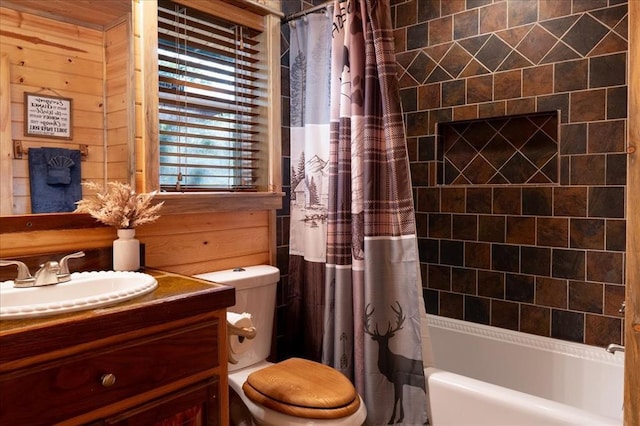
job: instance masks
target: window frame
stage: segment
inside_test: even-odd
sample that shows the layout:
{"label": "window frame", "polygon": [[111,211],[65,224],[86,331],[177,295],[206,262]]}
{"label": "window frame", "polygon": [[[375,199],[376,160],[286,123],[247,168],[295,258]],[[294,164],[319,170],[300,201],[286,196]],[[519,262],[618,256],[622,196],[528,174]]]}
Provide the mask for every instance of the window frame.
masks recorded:
{"label": "window frame", "polygon": [[[158,192],[157,199],[165,202],[165,212],[194,213],[209,211],[254,210],[277,209],[282,207],[281,147],[280,40],[280,22],[282,15],[279,11],[248,0],[212,0],[206,3],[199,0],[173,0],[173,1],[234,22],[262,30],[260,42],[265,46],[262,59],[267,70],[266,108],[260,113],[265,122],[264,149],[258,165],[264,172],[264,181],[260,183],[257,192]],[[157,24],[157,1],[139,0],[136,5],[140,68],[137,79],[136,110],[137,119],[136,142],[136,187],[139,192],[159,191],[159,134],[158,89]]]}

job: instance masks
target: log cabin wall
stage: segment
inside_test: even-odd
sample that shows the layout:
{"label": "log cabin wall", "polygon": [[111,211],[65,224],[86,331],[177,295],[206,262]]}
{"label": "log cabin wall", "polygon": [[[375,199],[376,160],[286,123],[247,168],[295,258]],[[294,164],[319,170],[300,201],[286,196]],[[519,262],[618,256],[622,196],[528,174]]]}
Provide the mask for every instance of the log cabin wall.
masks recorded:
{"label": "log cabin wall", "polygon": [[[21,35],[17,38],[1,34],[2,52],[10,51],[12,82],[25,81],[11,87],[12,99],[13,139],[22,139],[22,99],[24,91],[36,91],[41,86],[51,87],[63,95],[74,99],[74,144],[80,138],[99,146],[94,149],[90,148],[90,155],[101,155],[94,164],[83,163],[83,178],[93,180],[102,179],[106,167],[108,179],[131,181],[132,172],[143,167],[144,128],[140,125],[142,116],[142,76],[140,64],[140,46],[132,47],[126,43],[129,21],[116,23],[104,32],[63,23],[0,7],[3,31]],[[273,218],[270,210],[251,210],[251,205],[232,211],[218,211],[206,213],[182,213],[175,206],[166,208],[158,222],[137,228],[137,237],[145,247],[145,265],[183,274],[192,274],[244,265],[272,263],[274,242],[272,236]],[[23,226],[10,226],[0,218],[0,258],[10,258],[45,253],[56,253],[110,247],[116,236],[115,229],[99,225],[95,227],[74,227],[72,223],[59,230],[33,230],[30,216],[24,216]],[[88,54],[75,54],[72,61],[68,51],[60,47],[49,47],[50,52],[41,54],[52,64],[48,70],[58,66],[61,70],[55,78],[46,70],[21,70],[20,62],[28,49],[20,48],[30,36],[83,50],[94,49],[93,61],[83,58]],[[65,81],[71,81],[70,76],[90,71],[95,77],[74,77],[73,81],[92,82],[92,95],[81,94],[64,88]],[[71,72],[64,67],[67,62],[75,62],[75,68],[88,70]],[[130,155],[130,137],[134,139],[137,155]],[[24,161],[23,186],[28,189],[26,161]],[[103,165],[103,152],[107,153],[113,164]],[[103,132],[106,127],[109,145],[103,148]],[[137,45],[139,41],[139,30],[133,28]],[[93,121],[96,129],[81,126]],[[108,95],[96,89],[107,87]],[[60,87],[54,85],[54,81],[60,81]],[[127,167],[116,167],[117,162]],[[108,112],[102,111],[105,103]],[[107,125],[102,127],[103,117]]]}
{"label": "log cabin wall", "polygon": [[[79,144],[88,145],[89,154],[82,164],[82,179],[99,180],[104,179],[104,79],[103,75],[104,61],[104,32],[57,21],[2,7],[0,13],[1,28],[0,49],[8,58],[8,70],[4,70],[1,78],[10,81],[6,98],[10,97],[10,130],[3,134],[2,144],[5,149],[15,141],[21,142],[25,155],[20,159],[13,159],[7,166],[3,162],[2,180],[12,179],[13,202],[11,214],[25,214],[31,212],[27,155],[29,148],[50,147],[78,149]],[[24,128],[24,92],[38,93],[43,95],[72,98],[72,138],[68,140],[26,136]]]}

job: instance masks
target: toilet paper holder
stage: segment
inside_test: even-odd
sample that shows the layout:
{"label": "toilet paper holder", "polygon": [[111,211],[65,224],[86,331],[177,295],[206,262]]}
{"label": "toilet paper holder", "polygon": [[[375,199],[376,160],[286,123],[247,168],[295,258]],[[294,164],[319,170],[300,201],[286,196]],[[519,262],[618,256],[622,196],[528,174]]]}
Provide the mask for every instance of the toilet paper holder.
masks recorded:
{"label": "toilet paper holder", "polygon": [[[240,343],[244,339],[251,339],[255,338],[256,334],[256,330],[254,326],[248,327],[239,327],[227,321],[228,338],[234,335],[239,336]],[[228,356],[228,362],[232,364],[237,364],[238,362],[234,357],[231,349],[231,345],[229,345]]]}

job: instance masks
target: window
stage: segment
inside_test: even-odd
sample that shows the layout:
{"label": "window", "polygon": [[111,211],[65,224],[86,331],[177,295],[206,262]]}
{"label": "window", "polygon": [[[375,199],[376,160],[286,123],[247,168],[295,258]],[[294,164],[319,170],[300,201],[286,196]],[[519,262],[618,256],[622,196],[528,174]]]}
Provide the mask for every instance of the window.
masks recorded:
{"label": "window", "polygon": [[267,79],[264,65],[261,61],[261,32],[167,0],[159,0],[158,5],[158,113],[159,124],[160,190],[169,191],[256,191],[266,172],[260,165],[265,152],[263,111],[265,107]]}

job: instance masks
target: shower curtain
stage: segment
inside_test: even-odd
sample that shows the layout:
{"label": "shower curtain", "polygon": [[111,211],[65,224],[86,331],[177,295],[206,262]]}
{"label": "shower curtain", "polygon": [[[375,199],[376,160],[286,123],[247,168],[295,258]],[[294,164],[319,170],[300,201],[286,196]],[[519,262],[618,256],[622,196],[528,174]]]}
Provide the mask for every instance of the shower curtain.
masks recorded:
{"label": "shower curtain", "polygon": [[[304,44],[291,37],[291,65],[292,129],[291,136],[292,184],[291,242],[304,250],[290,257],[290,279],[304,277],[295,288],[316,299],[308,306],[301,296],[299,310],[324,308],[322,327],[322,340],[318,348],[322,353],[322,362],[339,370],[352,379],[367,408],[367,425],[388,424],[421,425],[428,423],[423,366],[429,355],[422,347],[426,318],[422,296],[411,184],[396,74],[389,0],[351,0],[334,3],[329,37],[330,41],[329,86],[321,89],[331,91],[325,104],[309,92],[297,93],[293,82],[302,72],[292,70],[300,57],[309,60],[313,53],[300,53],[293,48]],[[304,134],[304,143],[294,135],[294,111],[304,110],[303,116],[307,122],[319,111],[329,111],[328,145],[323,121],[322,129],[304,124],[304,133],[297,129],[295,135]],[[325,242],[320,248],[318,237],[309,240],[307,231],[326,225]],[[324,147],[306,151],[307,138],[313,132],[311,139]],[[303,183],[296,166],[304,163],[306,175]],[[294,155],[294,145],[305,146],[303,154]],[[311,271],[310,263],[318,263],[321,270]],[[321,42],[307,32],[307,41]],[[294,215],[294,204],[303,211]],[[318,65],[314,70],[325,69],[327,65]],[[309,317],[301,316],[301,321],[309,321]],[[311,108],[306,100],[316,103]],[[304,107],[293,106],[299,101]],[[307,70],[307,88],[310,81]]]}

